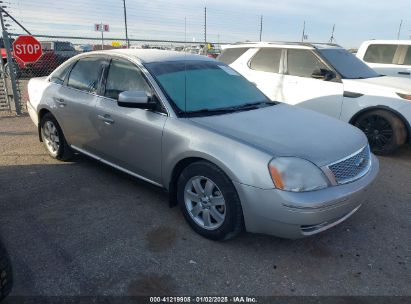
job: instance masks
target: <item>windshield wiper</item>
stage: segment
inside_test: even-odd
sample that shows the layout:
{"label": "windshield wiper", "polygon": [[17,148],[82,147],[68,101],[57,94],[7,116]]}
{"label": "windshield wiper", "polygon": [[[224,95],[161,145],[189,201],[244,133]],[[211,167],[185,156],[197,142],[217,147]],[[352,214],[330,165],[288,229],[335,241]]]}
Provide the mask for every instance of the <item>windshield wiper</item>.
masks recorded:
{"label": "windshield wiper", "polygon": [[249,110],[261,108],[265,106],[272,106],[276,104],[274,102],[264,101],[260,101],[262,102],[247,103],[229,108],[229,109],[238,110]]}
{"label": "windshield wiper", "polygon": [[188,116],[207,115],[217,115],[235,112],[235,110],[230,108],[225,108],[209,109],[205,108],[200,110],[185,112],[184,114]]}
{"label": "windshield wiper", "polygon": [[266,101],[262,101],[260,102],[248,103],[236,106],[221,108],[210,109],[206,108],[194,111],[186,112],[185,111],[185,115],[191,116],[194,115],[194,116],[199,115],[217,115],[231,113],[239,111],[243,111],[257,109],[266,106],[271,106],[276,104],[277,103]]}

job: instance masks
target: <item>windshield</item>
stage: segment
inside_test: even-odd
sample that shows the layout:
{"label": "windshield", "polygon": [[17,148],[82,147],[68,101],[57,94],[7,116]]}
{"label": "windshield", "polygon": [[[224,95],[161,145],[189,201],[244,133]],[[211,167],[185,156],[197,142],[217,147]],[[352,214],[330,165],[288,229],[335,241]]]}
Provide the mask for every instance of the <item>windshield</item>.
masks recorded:
{"label": "windshield", "polygon": [[161,62],[145,64],[146,67],[157,81],[171,101],[180,113],[192,113],[200,111],[209,112],[243,106],[252,104],[269,103],[269,99],[253,85],[231,68],[223,63],[215,61],[209,61],[191,60],[187,61]]}
{"label": "windshield", "polygon": [[343,78],[348,79],[363,79],[377,77],[381,76],[376,72],[348,51],[344,49],[319,49],[318,51],[335,69]]}

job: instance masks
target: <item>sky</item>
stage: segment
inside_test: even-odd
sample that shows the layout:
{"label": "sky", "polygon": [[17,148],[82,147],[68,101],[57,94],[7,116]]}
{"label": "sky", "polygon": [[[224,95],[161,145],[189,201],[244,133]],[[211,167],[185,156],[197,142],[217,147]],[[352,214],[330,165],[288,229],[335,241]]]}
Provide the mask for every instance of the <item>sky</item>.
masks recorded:
{"label": "sky", "polygon": [[[220,42],[259,41],[261,15],[263,16],[262,41],[301,41],[304,20],[306,24],[307,41],[326,42],[330,40],[333,25],[335,24],[335,35],[336,42],[348,48],[357,47],[366,39],[396,39],[401,19],[403,22],[400,39],[410,39],[411,31],[411,0],[370,0],[366,1],[352,0],[261,0],[150,0],[144,1],[126,0],[129,37],[135,39],[149,39],[191,41],[204,41],[204,7],[207,7],[207,41]],[[124,38],[123,0],[74,0],[66,1],[44,0],[3,0],[3,4],[9,12],[34,34],[91,37],[99,37],[100,34],[94,31],[94,24],[102,22],[110,25],[110,32],[105,35],[117,39]],[[16,33],[23,32],[12,21],[8,21],[12,26],[10,31]]]}

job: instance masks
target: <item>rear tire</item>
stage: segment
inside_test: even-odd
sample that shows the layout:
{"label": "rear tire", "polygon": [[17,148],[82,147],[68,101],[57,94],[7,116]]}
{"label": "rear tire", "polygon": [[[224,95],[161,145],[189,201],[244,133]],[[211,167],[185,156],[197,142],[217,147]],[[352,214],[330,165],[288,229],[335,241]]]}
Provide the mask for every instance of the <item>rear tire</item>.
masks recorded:
{"label": "rear tire", "polygon": [[41,120],[41,137],[44,144],[50,156],[53,158],[64,161],[71,159],[73,156],[73,151],[69,146],[66,141],[63,133],[57,121],[51,113],[46,113]]}
{"label": "rear tire", "polygon": [[204,161],[200,161],[191,164],[183,170],[178,180],[177,189],[177,199],[185,218],[194,231],[207,238],[214,240],[227,240],[233,238],[243,230],[243,215],[240,200],[234,186],[231,181],[221,169],[211,163]]}
{"label": "rear tire", "polygon": [[2,301],[11,291],[13,283],[12,269],[10,260],[8,254],[5,249],[5,248],[1,242],[0,243],[0,301]]}
{"label": "rear tire", "polygon": [[405,125],[397,115],[385,110],[371,110],[359,116],[355,123],[355,126],[362,130],[367,137],[371,148],[374,153],[380,155],[387,155],[392,153],[405,143],[407,138],[407,133]]}

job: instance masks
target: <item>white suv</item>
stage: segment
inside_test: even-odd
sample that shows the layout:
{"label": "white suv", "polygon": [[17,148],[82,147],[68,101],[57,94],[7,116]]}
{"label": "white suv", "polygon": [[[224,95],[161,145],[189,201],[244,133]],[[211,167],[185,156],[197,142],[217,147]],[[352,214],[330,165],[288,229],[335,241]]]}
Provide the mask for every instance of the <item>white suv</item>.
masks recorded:
{"label": "white suv", "polygon": [[360,128],[366,134],[375,153],[384,154],[390,154],[409,139],[411,132],[410,124],[411,120],[411,80],[402,78],[386,77],[377,73],[349,52],[337,45],[328,44],[283,43],[254,43],[227,45],[222,47],[223,51],[217,59],[229,65],[234,69],[251,81],[272,100],[300,106],[326,114],[350,123]]}
{"label": "white suv", "polygon": [[411,78],[411,40],[373,40],[369,41],[365,41],[359,49],[356,55],[358,58],[362,60],[379,73],[389,76]]}

